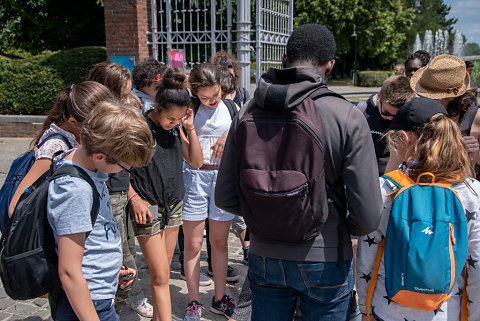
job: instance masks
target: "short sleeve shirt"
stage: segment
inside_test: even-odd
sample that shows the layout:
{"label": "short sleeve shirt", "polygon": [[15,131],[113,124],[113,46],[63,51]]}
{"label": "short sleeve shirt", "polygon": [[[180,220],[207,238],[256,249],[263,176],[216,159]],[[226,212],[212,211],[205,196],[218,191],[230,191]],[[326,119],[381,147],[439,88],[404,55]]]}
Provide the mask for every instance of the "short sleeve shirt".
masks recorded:
{"label": "short sleeve shirt", "polygon": [[[36,160],[40,159],[45,158],[51,159],[54,154],[58,151],[68,151],[69,149],[68,145],[64,141],[63,139],[57,137],[53,137],[44,143],[41,147],[36,150],[35,155]],[[62,129],[55,124],[52,123],[48,129],[44,132],[39,141],[41,142],[49,136],[53,134],[60,134],[64,136],[69,142],[73,148],[77,148],[79,145],[73,133],[67,131]]]}
{"label": "short sleeve shirt", "polygon": [[[100,202],[99,212],[93,228],[91,222],[91,210],[93,203],[92,187],[81,178],[66,176],[58,178],[51,182],[49,186],[47,204],[47,216],[54,233],[56,244],[58,246],[58,235],[65,235],[90,232],[85,241],[84,252],[82,263],[82,271],[87,283],[91,296],[93,300],[110,299],[114,298],[117,288],[119,271],[122,263],[122,256],[121,239],[117,224],[113,216],[108,192],[105,182],[109,176],[105,173],[100,171],[92,172],[83,168],[90,176],[95,184]],[[58,165],[70,164],[79,165],[67,160],[61,160]]]}

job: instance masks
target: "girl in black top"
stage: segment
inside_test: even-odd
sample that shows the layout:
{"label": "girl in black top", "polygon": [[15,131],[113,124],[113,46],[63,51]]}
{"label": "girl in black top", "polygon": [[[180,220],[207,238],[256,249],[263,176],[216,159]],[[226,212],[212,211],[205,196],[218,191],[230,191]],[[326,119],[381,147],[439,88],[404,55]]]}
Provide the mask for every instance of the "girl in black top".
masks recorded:
{"label": "girl in black top", "polygon": [[[165,73],[161,86],[156,95],[155,109],[149,112],[145,116],[156,143],[155,152],[150,164],[142,168],[135,168],[131,171],[130,188],[128,195],[130,204],[130,213],[134,220],[133,224],[136,235],[148,266],[151,278],[151,285],[154,310],[154,320],[172,320],[169,286],[170,265],[176,243],[179,226],[182,224],[181,215],[184,190],[182,171],[183,158],[194,167],[199,167],[204,163],[201,148],[193,126],[194,113],[189,107],[189,94],[185,86],[186,76],[182,73],[169,70]],[[183,130],[179,128],[179,123],[183,125]]]}

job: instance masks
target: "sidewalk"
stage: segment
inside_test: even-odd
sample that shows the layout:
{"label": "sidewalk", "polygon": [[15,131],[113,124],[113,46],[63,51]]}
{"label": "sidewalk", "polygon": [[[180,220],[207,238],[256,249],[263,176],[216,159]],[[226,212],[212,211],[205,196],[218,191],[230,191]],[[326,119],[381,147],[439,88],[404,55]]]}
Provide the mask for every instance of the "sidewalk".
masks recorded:
{"label": "sidewalk", "polygon": [[[0,285],[0,320],[8,321],[25,320],[32,321],[51,320],[49,310],[47,299],[37,299],[25,301],[14,301],[7,296],[1,284]],[[175,320],[183,320],[188,302],[186,282],[180,278],[180,265],[178,262],[178,254],[175,253],[172,263],[170,278],[170,288],[172,304],[172,312]],[[0,138],[0,179],[2,185],[10,165],[13,160],[29,148],[31,138]],[[227,283],[227,293],[234,298],[234,302],[237,302],[243,281],[247,271],[247,266],[241,263],[243,258],[243,252],[238,238],[231,232],[229,236],[229,264],[239,272],[240,278],[237,283]],[[222,321],[227,319],[225,317],[216,315],[209,311],[214,289],[213,284],[206,287],[200,287],[200,300],[205,307],[202,320]],[[150,279],[147,266],[137,242],[137,260],[139,280],[141,287],[151,303]],[[119,318],[123,321],[138,321],[151,320],[139,316],[126,305]],[[201,256],[201,268],[206,272],[207,270],[205,241]]]}

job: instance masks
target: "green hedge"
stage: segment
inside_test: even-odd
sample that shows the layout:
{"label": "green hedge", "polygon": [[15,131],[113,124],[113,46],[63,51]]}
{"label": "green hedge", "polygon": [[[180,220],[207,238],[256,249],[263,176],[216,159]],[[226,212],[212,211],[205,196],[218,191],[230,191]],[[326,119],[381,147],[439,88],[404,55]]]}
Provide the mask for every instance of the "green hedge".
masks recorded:
{"label": "green hedge", "polygon": [[93,65],[106,59],[106,50],[102,47],[83,47],[50,53],[46,53],[26,59],[15,59],[0,57],[0,114],[16,114],[20,115],[37,114],[46,114],[53,104],[59,92],[66,86],[72,83],[77,83],[83,81],[86,77]]}
{"label": "green hedge", "polygon": [[357,84],[358,86],[367,87],[377,87],[381,86],[386,79],[391,76],[393,76],[393,72],[391,71],[362,71],[358,72]]}

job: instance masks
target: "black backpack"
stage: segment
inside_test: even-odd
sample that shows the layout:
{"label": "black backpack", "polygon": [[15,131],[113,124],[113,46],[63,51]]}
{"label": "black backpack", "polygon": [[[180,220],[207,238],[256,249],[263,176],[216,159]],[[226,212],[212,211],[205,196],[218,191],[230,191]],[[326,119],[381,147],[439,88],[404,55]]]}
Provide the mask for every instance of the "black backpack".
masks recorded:
{"label": "black backpack", "polygon": [[32,299],[51,292],[58,292],[60,281],[58,274],[58,259],[55,248],[55,241],[52,229],[48,221],[46,209],[49,183],[56,178],[67,176],[82,178],[91,185],[93,194],[93,204],[91,212],[92,227],[98,215],[99,205],[99,196],[93,181],[90,177],[82,168],[72,165],[65,165],[54,171],[56,162],[52,162],[51,168],[33,183],[21,196],[10,219],[7,224],[0,240],[0,276],[6,292],[12,299],[19,300]]}
{"label": "black backpack", "polygon": [[322,121],[314,101],[323,96],[334,96],[345,99],[326,88],[321,88],[315,91],[298,105],[287,110],[283,109],[281,104],[262,109],[252,99],[240,117],[235,137],[237,190],[240,202],[242,215],[251,233],[271,242],[299,243],[311,240],[318,236],[328,216],[328,207],[324,163],[324,139]]}

